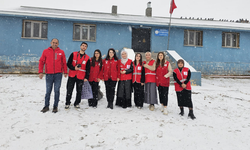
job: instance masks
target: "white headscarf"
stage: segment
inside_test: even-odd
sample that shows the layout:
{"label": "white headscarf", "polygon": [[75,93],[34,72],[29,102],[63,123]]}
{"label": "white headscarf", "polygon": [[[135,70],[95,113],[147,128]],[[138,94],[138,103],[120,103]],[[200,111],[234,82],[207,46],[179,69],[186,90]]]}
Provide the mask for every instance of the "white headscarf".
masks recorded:
{"label": "white headscarf", "polygon": [[[121,62],[124,66],[128,60],[128,55],[127,51],[123,50],[121,52]],[[127,58],[123,59],[125,58],[122,58],[122,53],[124,53],[124,51],[127,55]]]}

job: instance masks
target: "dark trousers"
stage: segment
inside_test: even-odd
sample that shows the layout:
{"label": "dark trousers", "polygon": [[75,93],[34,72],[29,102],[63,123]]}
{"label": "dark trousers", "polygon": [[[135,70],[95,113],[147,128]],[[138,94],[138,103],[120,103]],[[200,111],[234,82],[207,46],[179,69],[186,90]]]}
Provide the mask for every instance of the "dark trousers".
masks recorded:
{"label": "dark trousers", "polygon": [[49,107],[50,103],[50,97],[53,85],[54,85],[54,103],[53,107],[58,107],[58,105],[60,94],[60,90],[62,77],[62,73],[58,73],[56,74],[46,74],[46,89],[45,102],[45,106],[48,107]]}
{"label": "dark trousers", "polygon": [[113,81],[110,79],[107,81],[105,81],[106,95],[106,96],[108,103],[113,103],[114,100],[115,88],[117,81]]}
{"label": "dark trousers", "polygon": [[81,101],[81,95],[83,83],[83,80],[81,80],[77,79],[76,75],[75,77],[71,78],[73,77],[68,77],[67,86],[66,104],[66,105],[70,105],[71,102],[70,101],[72,97],[72,93],[75,85],[76,83],[76,99],[74,103],[74,107],[75,105],[79,105],[79,104]]}
{"label": "dark trousers", "polygon": [[186,107],[193,108],[193,105],[191,95],[192,94],[191,91],[185,89],[179,92],[176,92],[177,96],[178,106],[181,107]]}
{"label": "dark trousers", "polygon": [[167,87],[159,86],[158,89],[160,101],[160,103],[164,105],[165,106],[169,105],[168,104],[168,95],[169,87]]}
{"label": "dark trousers", "polygon": [[96,107],[98,102],[98,90],[99,82],[96,82],[92,81],[94,82],[89,82],[92,88],[93,98],[94,99],[89,99],[88,102],[89,106],[91,106]]}
{"label": "dark trousers", "polygon": [[133,82],[134,94],[134,102],[136,107],[143,107],[144,97],[144,85],[140,85],[142,84],[140,83],[135,82],[134,84]]}

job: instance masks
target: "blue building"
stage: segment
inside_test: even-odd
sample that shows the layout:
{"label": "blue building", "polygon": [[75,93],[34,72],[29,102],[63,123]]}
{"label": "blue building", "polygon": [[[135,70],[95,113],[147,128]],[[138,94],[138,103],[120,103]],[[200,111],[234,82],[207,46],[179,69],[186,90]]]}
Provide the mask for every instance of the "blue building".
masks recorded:
{"label": "blue building", "polygon": [[[102,13],[78,11],[32,7],[20,7],[19,9],[13,10],[0,10],[0,73],[36,73],[38,69],[38,62],[43,50],[50,46],[51,39],[55,38],[59,38],[59,47],[64,50],[67,58],[74,51],[79,51],[81,41],[86,41],[89,46],[86,53],[92,57],[94,49],[100,49],[105,56],[109,48],[113,48],[117,50],[123,49],[124,47],[131,48],[138,52],[150,51],[155,52],[163,51],[167,50],[169,18],[163,17],[152,17],[150,13],[146,13],[148,16],[127,15],[117,14],[117,10],[113,8],[113,13]],[[250,23],[242,23],[218,21],[211,19],[197,19],[172,18],[172,23],[170,33],[169,49],[175,51],[198,71],[205,75],[250,75],[250,41]]]}

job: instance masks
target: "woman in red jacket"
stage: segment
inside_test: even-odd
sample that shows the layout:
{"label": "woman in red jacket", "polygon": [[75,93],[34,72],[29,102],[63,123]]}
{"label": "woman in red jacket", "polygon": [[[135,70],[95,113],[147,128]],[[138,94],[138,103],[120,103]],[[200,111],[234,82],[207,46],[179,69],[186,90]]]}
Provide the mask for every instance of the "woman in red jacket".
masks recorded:
{"label": "woman in red jacket", "polygon": [[106,96],[108,103],[107,109],[108,108],[113,109],[113,103],[115,92],[115,87],[118,80],[119,82],[118,73],[118,58],[117,58],[115,50],[112,48],[111,47],[108,51],[106,58],[103,61],[103,76],[105,83],[106,92]]}
{"label": "woman in red jacket", "polygon": [[192,118],[190,119],[194,119],[196,118],[193,113],[193,106],[191,98],[191,82],[190,84],[191,73],[189,69],[190,68],[184,67],[184,60],[180,59],[177,63],[178,66],[179,67],[174,70],[173,75],[175,81],[174,86],[175,84],[175,89],[177,96],[178,106],[179,106],[181,111],[180,114],[182,117],[184,114],[184,108],[182,107],[187,107],[189,108],[189,112],[188,117]]}
{"label": "woman in red jacket", "polygon": [[168,114],[167,110],[168,100],[168,94],[170,82],[170,76],[172,73],[172,68],[169,62],[165,60],[165,56],[163,52],[159,52],[157,56],[156,65],[156,84],[158,88],[158,92],[160,100],[161,106],[162,104],[161,111],[164,112],[162,113],[166,115]]}
{"label": "woman in red jacket", "polygon": [[132,81],[132,77],[133,67],[132,60],[130,59],[128,59],[128,55],[126,51],[124,49],[121,53],[121,57],[122,57],[118,62],[118,71],[119,69],[118,78],[120,79],[118,84],[117,97],[116,104],[117,106],[121,106],[123,108],[131,107],[131,97]]}
{"label": "woman in red jacket", "polygon": [[94,55],[93,56],[90,60],[90,65],[91,65],[90,69],[89,82],[92,88],[93,95],[93,99],[89,99],[88,102],[89,106],[92,107],[97,108],[98,98],[98,88],[100,80],[103,79],[102,68],[102,64],[101,51],[98,49],[94,51]]}
{"label": "woman in red jacket", "polygon": [[139,109],[141,109],[143,107],[144,99],[144,90],[145,74],[145,68],[143,67],[142,60],[142,55],[139,53],[138,52],[135,56],[135,59],[133,63],[133,76],[132,80],[134,92],[134,100],[135,106]]}

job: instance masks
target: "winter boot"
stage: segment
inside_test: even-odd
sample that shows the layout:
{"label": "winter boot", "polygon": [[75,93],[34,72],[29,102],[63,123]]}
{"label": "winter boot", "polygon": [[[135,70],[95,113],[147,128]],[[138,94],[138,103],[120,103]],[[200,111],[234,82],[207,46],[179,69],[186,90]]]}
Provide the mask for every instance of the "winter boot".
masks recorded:
{"label": "winter boot", "polygon": [[196,119],[196,118],[193,113],[193,110],[189,110],[189,111],[188,118],[189,116],[192,120]]}
{"label": "winter boot", "polygon": [[53,113],[57,113],[58,112],[58,108],[56,107],[54,107],[52,111]]}
{"label": "winter boot", "polygon": [[181,112],[178,114],[182,116],[184,115],[184,108],[180,108]]}
{"label": "winter boot", "polygon": [[40,111],[44,113],[48,111],[49,111],[49,107],[46,107],[46,106]]}
{"label": "winter boot", "polygon": [[155,107],[154,105],[151,105],[150,110],[153,111],[154,111]]}

